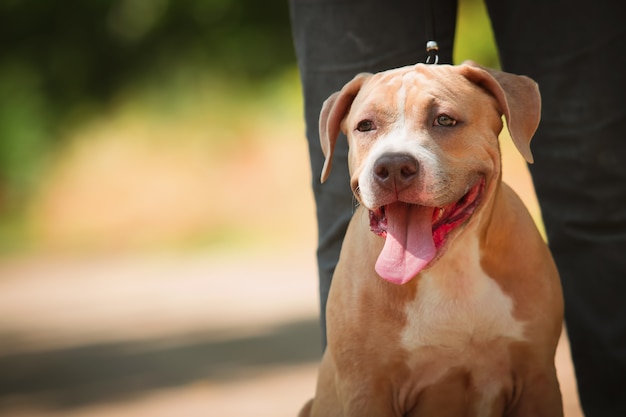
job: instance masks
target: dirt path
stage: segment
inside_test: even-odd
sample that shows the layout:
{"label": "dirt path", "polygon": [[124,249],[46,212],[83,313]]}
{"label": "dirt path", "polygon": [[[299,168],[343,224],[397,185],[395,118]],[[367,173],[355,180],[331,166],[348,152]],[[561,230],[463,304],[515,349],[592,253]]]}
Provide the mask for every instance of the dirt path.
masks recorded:
{"label": "dirt path", "polygon": [[[313,393],[319,350],[315,269],[312,250],[304,249],[281,254],[210,254],[72,258],[36,257],[0,260],[0,415],[14,417],[95,417],[186,416],[269,417],[294,416],[299,408]],[[564,338],[558,352],[558,368],[568,417],[581,417],[578,407],[571,364]]]}

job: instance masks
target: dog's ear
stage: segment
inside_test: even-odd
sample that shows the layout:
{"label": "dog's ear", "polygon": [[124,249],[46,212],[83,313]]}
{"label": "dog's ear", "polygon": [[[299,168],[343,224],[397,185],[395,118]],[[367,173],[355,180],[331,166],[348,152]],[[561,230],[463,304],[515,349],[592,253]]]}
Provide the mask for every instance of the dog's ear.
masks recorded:
{"label": "dog's ear", "polygon": [[541,99],[537,83],[528,77],[485,68],[472,61],[466,61],[459,67],[461,72],[465,77],[489,91],[497,100],[505,117],[511,137],[518,150],[528,163],[533,163],[533,158],[530,148],[530,142],[539,124],[541,113]]}
{"label": "dog's ear", "polygon": [[321,147],[325,157],[325,161],[321,175],[321,183],[325,182],[329,175],[332,165],[332,158],[337,138],[341,128],[341,122],[347,114],[354,99],[364,83],[373,74],[361,73],[356,76],[350,81],[339,91],[332,94],[323,104],[319,121],[319,130]]}

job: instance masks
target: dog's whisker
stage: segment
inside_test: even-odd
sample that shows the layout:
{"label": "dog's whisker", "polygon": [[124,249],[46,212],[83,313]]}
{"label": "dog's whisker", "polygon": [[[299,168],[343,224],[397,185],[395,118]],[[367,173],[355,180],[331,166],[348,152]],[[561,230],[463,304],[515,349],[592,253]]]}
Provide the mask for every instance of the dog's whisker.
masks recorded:
{"label": "dog's whisker", "polygon": [[353,206],[352,215],[356,211],[361,204],[360,203],[358,199],[354,196],[352,198],[353,202]]}
{"label": "dog's whisker", "polygon": [[357,186],[354,190],[353,194],[352,195],[353,208],[352,213],[353,214],[360,205],[360,202],[357,196],[360,195],[360,186]]}

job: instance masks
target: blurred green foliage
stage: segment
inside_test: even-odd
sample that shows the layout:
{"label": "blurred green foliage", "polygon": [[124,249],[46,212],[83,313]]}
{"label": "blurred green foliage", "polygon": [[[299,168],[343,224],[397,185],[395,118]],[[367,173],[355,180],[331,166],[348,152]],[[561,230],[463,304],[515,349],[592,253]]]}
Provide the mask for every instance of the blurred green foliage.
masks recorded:
{"label": "blurred green foliage", "polygon": [[286,0],[175,0],[69,0],[63,1],[5,0],[0,3],[0,212],[26,195],[36,180],[45,157],[58,145],[61,129],[89,117],[99,111],[120,92],[138,84],[157,89],[183,68],[187,73],[211,71],[225,78],[242,82],[258,82],[294,62]]}
{"label": "blurred green foliage", "polygon": [[459,0],[459,9],[458,14],[453,59],[457,64],[469,59],[473,60],[485,66],[493,68],[499,68],[500,64],[490,23],[483,0]]}
{"label": "blurred green foliage", "polygon": [[[273,86],[278,75],[295,66],[287,0],[68,0],[64,1],[4,0],[0,3],[0,214],[20,209],[44,171],[45,162],[56,154],[67,132],[78,124],[106,111],[111,104],[134,94],[146,96],[167,108],[178,101],[188,101],[182,106],[193,106],[194,89],[210,75],[215,86],[223,85],[212,99],[219,104],[219,91],[233,90],[241,91],[252,85],[254,91],[265,91],[263,85]],[[482,0],[461,0],[455,57],[457,61],[470,58],[487,65],[498,65]]]}

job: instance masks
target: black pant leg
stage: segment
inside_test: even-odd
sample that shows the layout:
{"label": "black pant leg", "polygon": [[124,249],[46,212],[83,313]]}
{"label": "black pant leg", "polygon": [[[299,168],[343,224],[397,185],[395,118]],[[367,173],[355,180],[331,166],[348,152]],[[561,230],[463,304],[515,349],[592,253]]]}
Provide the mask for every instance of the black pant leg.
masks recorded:
{"label": "black pant leg", "polygon": [[[323,342],[325,347],[325,313],[326,299],[346,228],[354,208],[347,166],[347,144],[344,138],[337,141],[332,172],[326,183],[320,184],[319,180],[324,160],[319,141],[318,120],[323,101],[357,74],[361,72],[375,72],[425,61],[427,36],[426,19],[432,16],[426,7],[431,5],[422,0],[290,0],[292,30],[304,96],[306,128],[311,163],[313,188],[317,211],[318,231],[318,248],[317,253],[320,288],[320,301]],[[451,62],[457,6],[455,0],[432,2],[437,20],[434,26],[440,50],[440,62]]]}
{"label": "black pant leg", "polygon": [[539,83],[542,96],[542,120],[531,146],[536,162],[530,168],[540,204],[549,242],[561,275],[565,299],[565,316],[582,407],[587,417],[626,416],[626,248],[626,105],[623,98],[626,93],[626,15],[615,1],[487,0],[488,7],[503,67],[507,71],[529,75]]}

